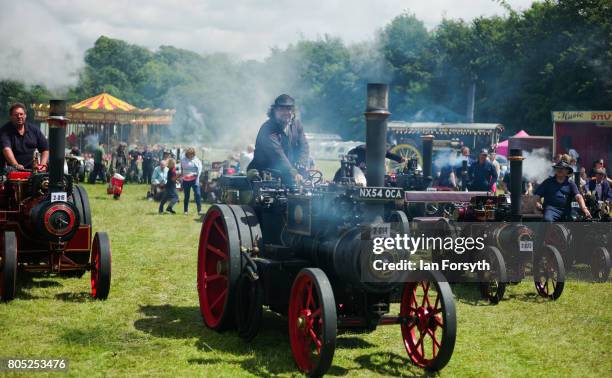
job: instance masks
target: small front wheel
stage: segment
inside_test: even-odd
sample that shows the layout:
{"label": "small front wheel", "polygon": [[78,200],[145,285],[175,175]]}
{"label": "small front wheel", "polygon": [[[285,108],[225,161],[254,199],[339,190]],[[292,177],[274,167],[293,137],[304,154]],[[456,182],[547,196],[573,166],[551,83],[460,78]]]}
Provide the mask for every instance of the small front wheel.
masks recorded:
{"label": "small front wheel", "polygon": [[405,283],[400,308],[400,316],[403,320],[401,327],[402,336],[407,353],[414,364],[427,370],[434,371],[442,369],[449,361],[453,353],[456,336],[456,314],[452,291],[449,284],[445,280],[441,273],[433,271],[419,273],[415,279]]}
{"label": "small front wheel", "polygon": [[93,298],[103,300],[107,299],[110,290],[111,278],[111,248],[109,239],[107,233],[103,232],[97,232],[94,237],[91,255],[91,294]]}
{"label": "small front wheel", "polygon": [[489,300],[492,304],[497,304],[504,296],[507,279],[507,274],[504,259],[498,248],[491,246],[487,246],[482,252],[482,254],[479,260],[483,260],[489,264],[490,270],[479,272],[479,284],[482,297]]}
{"label": "small front wheel", "polygon": [[17,265],[17,239],[14,232],[4,231],[0,245],[0,301],[8,302],[15,298],[16,287]]}
{"label": "small front wheel", "polygon": [[565,271],[562,257],[556,248],[551,245],[545,244],[540,253],[536,254],[534,264],[534,281],[537,292],[542,297],[554,300],[558,299],[563,291],[565,278]]}
{"label": "small front wheel", "polygon": [[289,336],[294,359],[300,370],[310,376],[323,376],[331,366],[336,345],[337,323],[336,305],[330,282],[324,272],[317,268],[305,268],[300,271],[294,281],[291,291],[288,316],[289,330]]}
{"label": "small front wheel", "polygon": [[599,247],[595,249],[592,257],[590,266],[591,266],[592,275],[595,282],[607,282],[609,275],[612,265],[610,256],[608,250],[604,247]]}

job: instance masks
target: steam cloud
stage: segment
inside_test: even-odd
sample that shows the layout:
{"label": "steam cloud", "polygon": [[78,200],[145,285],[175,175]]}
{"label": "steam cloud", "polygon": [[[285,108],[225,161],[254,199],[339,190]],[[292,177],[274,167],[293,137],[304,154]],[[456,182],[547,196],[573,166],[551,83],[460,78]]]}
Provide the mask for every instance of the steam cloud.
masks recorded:
{"label": "steam cloud", "polygon": [[22,81],[28,84],[43,84],[55,91],[60,91],[77,84],[79,69],[84,65],[82,49],[79,48],[75,35],[71,32],[55,18],[49,16],[39,4],[28,2],[3,3],[0,15],[0,63],[0,80],[8,79]]}
{"label": "steam cloud", "polygon": [[550,152],[548,148],[542,148],[538,149],[535,149],[530,152],[525,152],[524,155],[525,158],[523,166],[523,177],[532,182],[539,183],[550,176],[552,172],[552,163],[550,157]]}

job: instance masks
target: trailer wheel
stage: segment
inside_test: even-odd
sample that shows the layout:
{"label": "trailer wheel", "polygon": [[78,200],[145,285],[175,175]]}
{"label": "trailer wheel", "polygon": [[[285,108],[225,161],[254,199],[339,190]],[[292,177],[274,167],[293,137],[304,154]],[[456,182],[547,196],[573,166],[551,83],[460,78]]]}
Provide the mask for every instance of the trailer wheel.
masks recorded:
{"label": "trailer wheel", "polygon": [[536,254],[534,264],[534,281],[537,292],[542,297],[554,300],[560,297],[564,287],[565,275],[565,271],[562,257],[556,248],[551,245],[545,244],[542,248],[541,252]]}
{"label": "trailer wheel", "polygon": [[401,330],[404,344],[411,361],[416,365],[431,371],[441,370],[451,358],[454,348],[456,336],[456,311],[452,291],[448,282],[444,282],[444,277],[440,272],[430,271],[428,272],[419,272],[415,278],[415,282],[407,282],[404,286],[400,308],[400,318],[402,318]]}
{"label": "trailer wheel", "polygon": [[301,270],[295,279],[291,291],[288,317],[290,342],[294,359],[299,369],[310,376],[322,376],[330,367],[332,362],[336,344],[337,324],[336,305],[330,282],[324,272],[317,268],[306,268]]}
{"label": "trailer wheel", "polygon": [[479,271],[479,284],[482,297],[489,300],[492,304],[497,304],[504,296],[507,279],[507,273],[504,259],[498,248],[491,246],[487,246],[482,252],[482,253],[477,260],[484,260],[490,265],[491,269],[487,271]]}
{"label": "trailer wheel", "polygon": [[237,283],[242,270],[239,234],[238,227],[233,213],[228,205],[221,204],[211,206],[204,218],[201,230],[198,251],[197,281],[200,309],[205,325],[209,328],[218,331],[222,331],[234,327],[234,297]]}
{"label": "trailer wheel", "polygon": [[608,250],[604,247],[599,247],[595,249],[592,257],[590,266],[593,276],[594,282],[607,282],[609,275],[612,265],[611,259]]}
{"label": "trailer wheel", "polygon": [[106,232],[96,232],[92,245],[91,260],[91,294],[94,299],[106,300],[109,294],[111,281],[111,248],[109,239]]}
{"label": "trailer wheel", "polygon": [[5,231],[2,240],[0,247],[0,301],[7,302],[14,299],[16,288],[17,264],[17,239],[14,232]]}

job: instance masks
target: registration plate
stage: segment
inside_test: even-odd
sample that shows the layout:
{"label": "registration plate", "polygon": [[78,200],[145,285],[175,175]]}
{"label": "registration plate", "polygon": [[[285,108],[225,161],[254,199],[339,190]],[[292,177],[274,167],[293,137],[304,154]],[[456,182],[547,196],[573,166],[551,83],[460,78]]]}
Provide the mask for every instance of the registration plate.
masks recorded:
{"label": "registration plate", "polygon": [[382,200],[399,200],[403,199],[403,190],[400,188],[374,187],[364,187],[359,189],[359,198],[365,199]]}
{"label": "registration plate", "polygon": [[519,248],[520,252],[533,252],[533,241],[520,241],[519,244]]}
{"label": "registration plate", "polygon": [[391,233],[391,224],[389,223],[380,223],[376,224],[373,224],[370,228],[370,238],[372,239],[380,237],[390,237]]}
{"label": "registration plate", "polygon": [[51,202],[67,202],[67,193],[65,192],[52,192],[51,195]]}

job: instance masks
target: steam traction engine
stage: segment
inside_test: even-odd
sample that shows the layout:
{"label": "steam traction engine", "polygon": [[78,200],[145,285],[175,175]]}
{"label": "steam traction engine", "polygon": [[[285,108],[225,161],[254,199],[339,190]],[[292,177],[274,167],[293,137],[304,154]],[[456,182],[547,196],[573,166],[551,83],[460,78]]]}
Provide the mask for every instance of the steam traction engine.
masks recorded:
{"label": "steam traction engine", "polygon": [[106,299],[110,290],[111,260],[110,242],[107,234],[103,232],[96,233],[92,241],[92,228],[91,213],[87,194],[83,186],[73,185],[71,176],[64,174],[64,153],[66,120],[65,116],[65,101],[52,100],[50,104],[49,119],[49,127],[50,157],[48,174],[35,162],[33,170],[23,171],[10,171],[4,176],[0,177],[0,298],[4,301],[12,300],[15,296],[17,270],[82,276],[86,270],[91,270],[91,295],[97,299]]}
{"label": "steam traction engine", "polygon": [[553,245],[558,249],[562,256],[565,264],[568,268],[578,264],[590,265],[593,282],[607,282],[612,265],[612,261],[609,252],[612,247],[612,202],[599,200],[596,195],[585,190],[581,190],[586,205],[592,215],[592,219],[587,219],[582,215],[576,202],[572,202],[572,216],[566,222],[552,223],[547,226],[545,237],[546,243]]}
{"label": "steam traction engine", "polygon": [[[235,326],[243,339],[251,339],[258,333],[264,305],[288,317],[290,345],[298,369],[310,375],[323,375],[331,365],[339,329],[372,331],[379,325],[399,325],[407,352],[412,362],[428,370],[438,370],[445,366],[453,353],[456,331],[455,309],[451,289],[438,272],[419,272],[404,280],[384,278],[376,282],[366,280],[362,274],[369,255],[362,253],[362,231],[371,231],[376,224],[400,219],[399,225],[406,222],[403,212],[390,210],[403,195],[403,189],[383,187],[387,101],[387,85],[370,84],[368,88],[367,129],[367,178],[369,187],[359,187],[349,180],[336,184],[320,185],[309,188],[287,186],[277,180],[250,181],[244,176],[224,177],[224,204],[213,205],[206,214],[201,231],[198,254],[198,289],[201,312],[206,326],[218,331]],[[395,292],[401,295],[400,313],[389,317],[391,297]]]}
{"label": "steam traction engine", "polygon": [[548,244],[540,236],[546,224],[540,223],[524,223],[520,213],[521,203],[522,157],[521,150],[513,149],[509,158],[511,166],[511,193],[510,202],[504,194],[499,196],[481,195],[473,197],[468,204],[459,206],[455,210],[451,220],[443,218],[436,226],[439,233],[448,236],[480,236],[484,238],[485,248],[475,256],[451,254],[449,257],[456,259],[470,259],[485,260],[491,265],[491,271],[482,272],[478,280],[483,297],[495,303],[502,299],[507,283],[518,283],[524,278],[526,269],[530,267],[538,295],[550,299],[556,299],[562,294],[565,278],[565,269],[561,255],[555,246]]}

